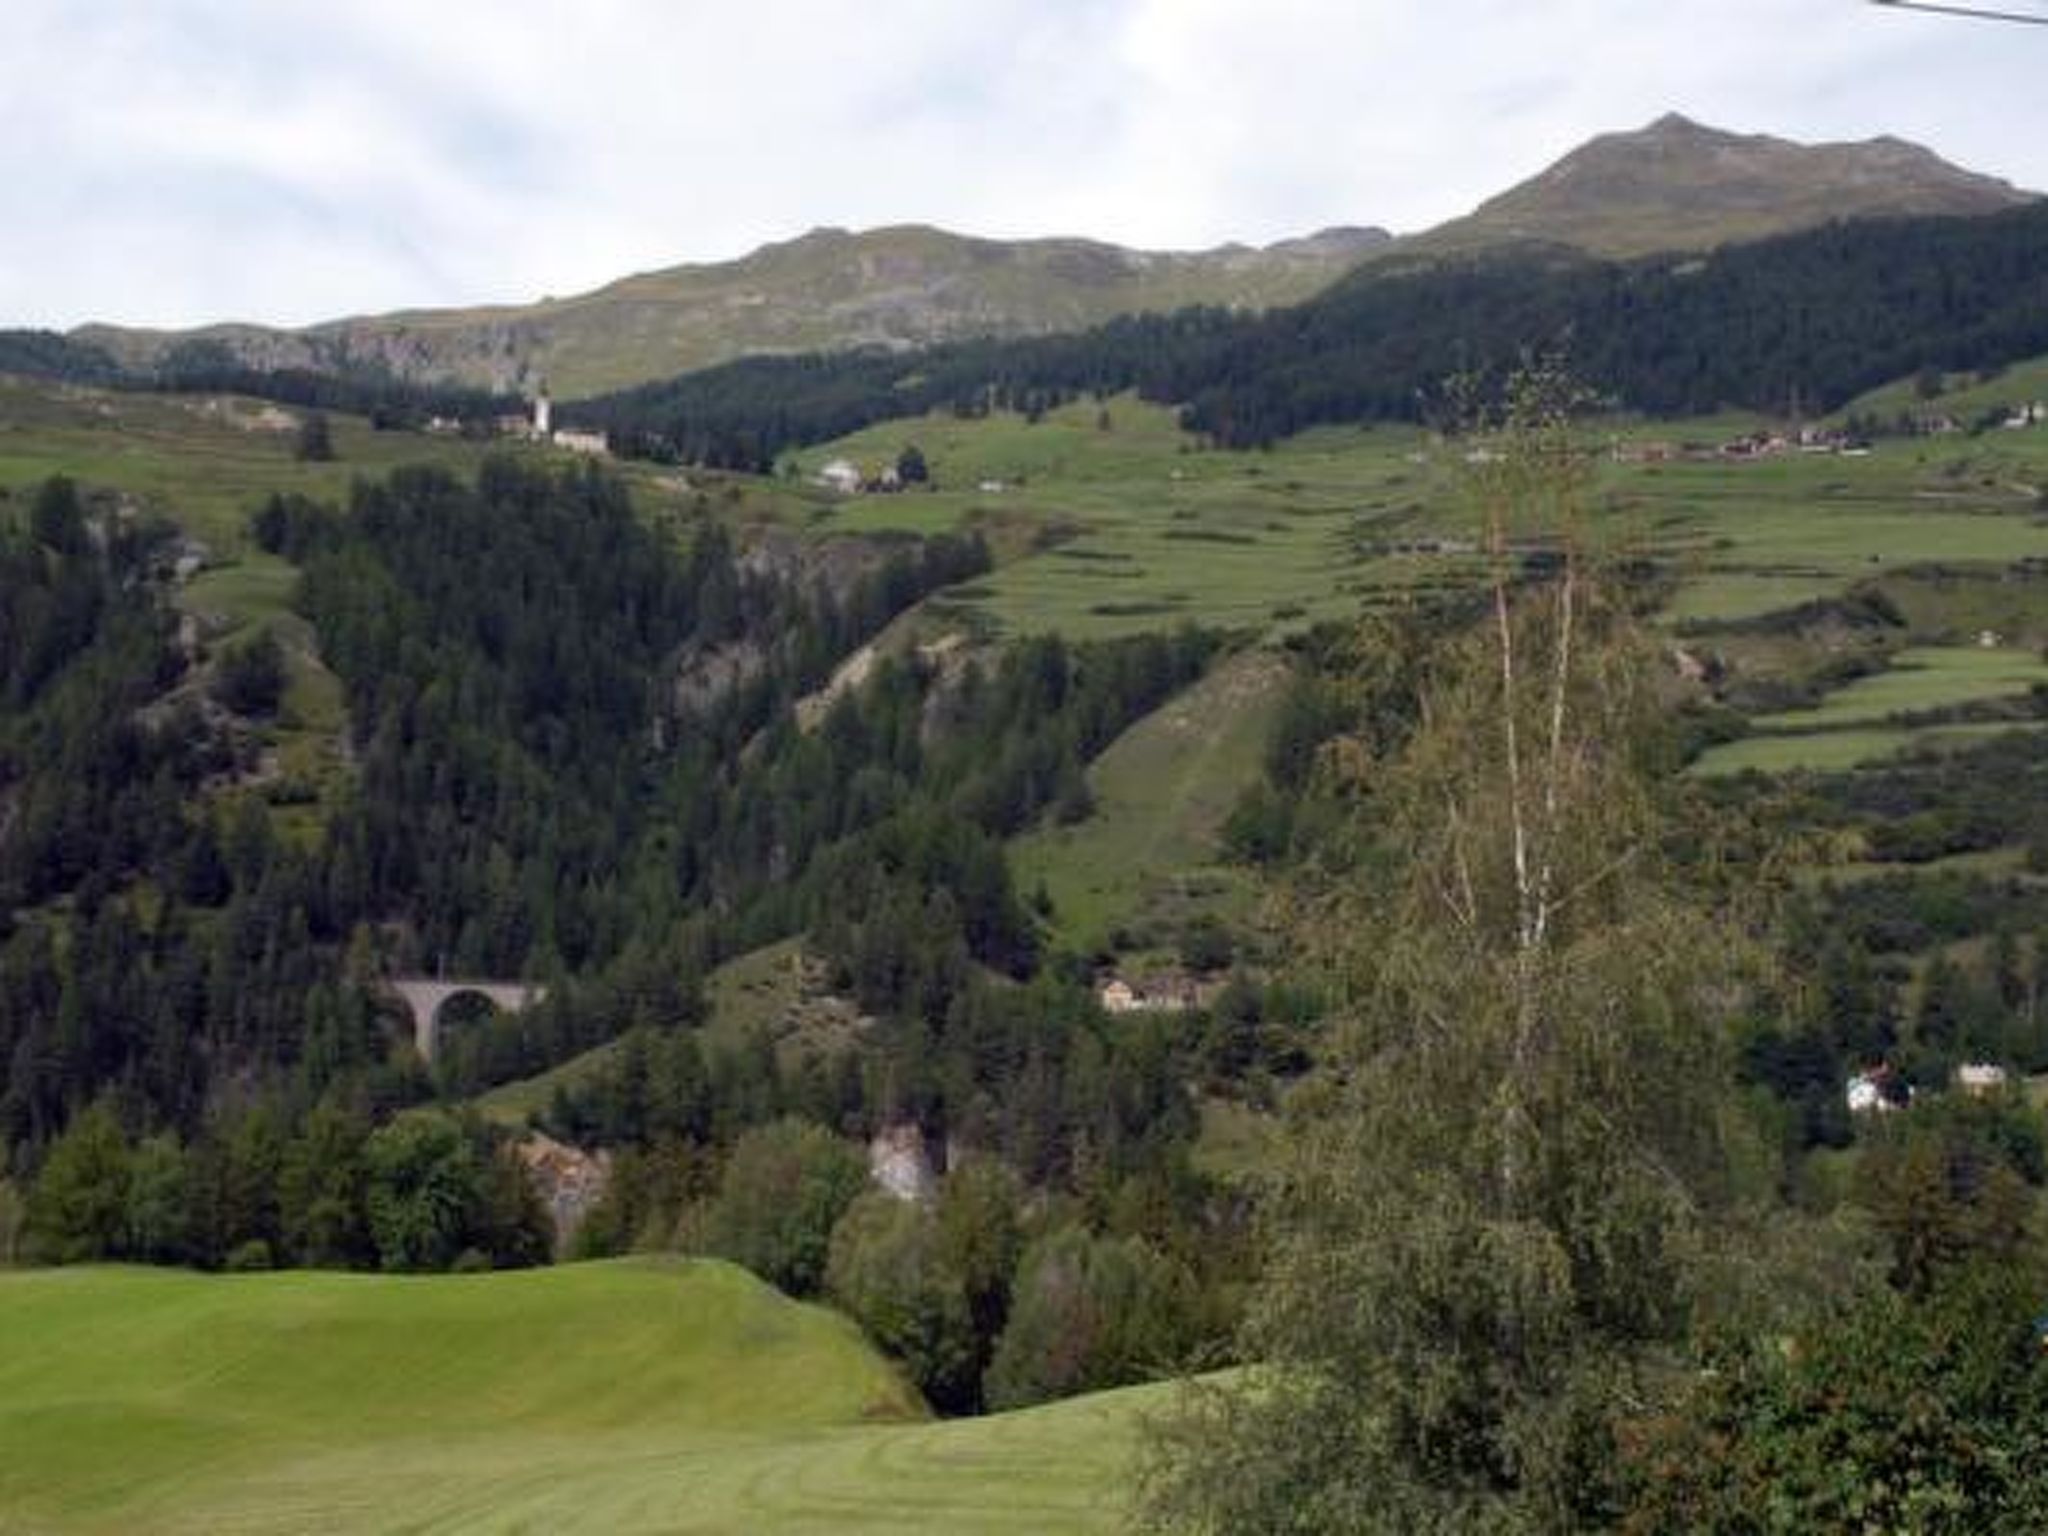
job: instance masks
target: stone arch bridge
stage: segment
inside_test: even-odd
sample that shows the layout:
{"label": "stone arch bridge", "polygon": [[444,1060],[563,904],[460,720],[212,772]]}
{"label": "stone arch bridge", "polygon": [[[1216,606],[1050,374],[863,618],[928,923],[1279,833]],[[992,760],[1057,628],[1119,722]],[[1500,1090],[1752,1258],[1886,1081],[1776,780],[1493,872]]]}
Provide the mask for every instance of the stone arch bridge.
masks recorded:
{"label": "stone arch bridge", "polygon": [[544,985],[511,981],[471,979],[459,980],[419,977],[389,977],[384,984],[386,990],[405,1004],[412,1018],[416,1046],[422,1059],[431,1062],[436,1053],[442,1009],[455,997],[478,995],[503,1012],[519,1012],[546,997]]}

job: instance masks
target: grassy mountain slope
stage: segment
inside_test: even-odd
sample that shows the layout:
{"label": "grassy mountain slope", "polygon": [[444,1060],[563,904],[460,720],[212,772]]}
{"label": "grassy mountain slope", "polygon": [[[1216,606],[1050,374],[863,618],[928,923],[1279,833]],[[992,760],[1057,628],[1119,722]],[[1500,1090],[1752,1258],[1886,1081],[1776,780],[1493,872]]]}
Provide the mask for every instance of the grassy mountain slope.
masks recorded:
{"label": "grassy mountain slope", "polygon": [[1285,686],[1288,667],[1278,652],[1251,650],[1222,662],[1208,677],[1126,731],[1090,767],[1087,774],[1096,809],[1078,825],[1043,828],[1012,844],[1021,884],[1030,890],[1041,880],[1053,903],[1053,924],[1065,943],[1084,953],[1109,945],[1112,931],[1122,926],[1141,942],[1155,925],[1161,938],[1194,913],[1243,907],[1248,894],[1245,871],[1222,864],[1219,833],[1242,792],[1255,781]]}
{"label": "grassy mountain slope", "polygon": [[[1006,633],[1116,634],[1188,622],[1272,632],[1404,601],[1413,593],[1470,579],[1469,518],[1454,493],[1451,459],[1414,428],[1313,429],[1258,455],[1193,451],[1168,412],[1122,396],[1110,403],[1111,431],[1100,430],[1092,401],[1049,412],[1036,426],[1008,413],[965,422],[944,414],[887,424],[803,453],[806,469],[840,453],[866,462],[916,441],[927,455],[938,491],[847,499],[813,524],[818,530],[941,529],[998,515],[1047,530],[1038,549],[934,600],[938,606]],[[1867,457],[1791,453],[1753,461],[1721,459],[1712,446],[1771,424],[1746,412],[1669,422],[1611,421],[1616,453],[1600,470],[1604,528],[1667,565],[1681,584],[1675,612],[1682,619],[1721,619],[1791,605],[1900,565],[1935,561],[1988,566],[2048,555],[2048,531],[2035,506],[2048,474],[2048,427],[1923,439],[1885,439]],[[2032,398],[2033,365],[2012,368],[2004,398]],[[1688,441],[1706,447],[1694,457],[1669,456]]]}
{"label": "grassy mountain slope", "polygon": [[965,336],[1034,334],[1077,329],[1126,313],[1202,304],[1262,308],[1306,298],[1388,237],[1378,230],[1334,230],[1265,247],[1226,246],[1203,252],[1146,252],[1080,239],[990,241],[908,224],[858,233],[823,228],[730,262],[685,265],[632,276],[590,293],[531,305],[410,312],[338,321],[296,332],[236,324],[177,334],[89,326],[76,334],[132,365],[151,363],[179,341],[218,340],[256,366],[330,368],[379,364],[406,378],[462,380],[502,388],[526,388],[543,379],[558,395],[584,395],[714,364],[741,355],[869,345],[904,347]]}
{"label": "grassy mountain slope", "polygon": [[1392,258],[1522,243],[1562,245],[1605,257],[1630,257],[1660,251],[1703,249],[1795,231],[1833,220],[1879,216],[1984,214],[2019,205],[2033,197],[2000,180],[1962,170],[1922,147],[1887,136],[1860,143],[1804,145],[1769,136],[1731,134],[1671,113],[1640,130],[1598,136],[1539,174],[1489,200],[1471,214],[1386,248]]}
{"label": "grassy mountain slope", "polygon": [[511,1274],[423,1278],[297,1273],[234,1278],[126,1269],[0,1274],[0,1529],[50,1531],[506,1530],[717,1531],[1085,1529],[1098,1506],[1107,1525],[1140,1394],[1072,1403],[1048,1412],[964,1424],[918,1425],[924,1412],[886,1364],[834,1313],[794,1303],[723,1264],[631,1261]]}

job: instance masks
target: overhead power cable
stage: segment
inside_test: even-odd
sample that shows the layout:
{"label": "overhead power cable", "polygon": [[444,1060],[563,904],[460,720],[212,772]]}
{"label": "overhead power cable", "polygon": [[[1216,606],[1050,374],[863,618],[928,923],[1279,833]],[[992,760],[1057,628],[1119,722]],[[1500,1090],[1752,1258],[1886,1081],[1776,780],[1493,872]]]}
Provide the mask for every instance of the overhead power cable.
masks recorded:
{"label": "overhead power cable", "polygon": [[2042,26],[2048,26],[2048,12],[2020,12],[1979,7],[1961,4],[1941,3],[1941,0],[1869,0],[1872,4],[1900,9],[1989,21]]}

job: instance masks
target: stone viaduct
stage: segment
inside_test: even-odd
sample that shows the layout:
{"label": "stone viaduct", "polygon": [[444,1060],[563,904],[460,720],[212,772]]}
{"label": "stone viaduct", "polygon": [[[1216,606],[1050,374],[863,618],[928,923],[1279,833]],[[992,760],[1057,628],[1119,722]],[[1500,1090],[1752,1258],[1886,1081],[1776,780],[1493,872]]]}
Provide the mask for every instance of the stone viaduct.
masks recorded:
{"label": "stone viaduct", "polygon": [[405,1003],[412,1017],[416,1047],[424,1060],[432,1062],[436,1051],[441,1011],[452,998],[468,995],[481,996],[503,1012],[518,1012],[546,997],[546,988],[538,984],[490,980],[453,980],[419,977],[390,977],[384,984],[388,991]]}

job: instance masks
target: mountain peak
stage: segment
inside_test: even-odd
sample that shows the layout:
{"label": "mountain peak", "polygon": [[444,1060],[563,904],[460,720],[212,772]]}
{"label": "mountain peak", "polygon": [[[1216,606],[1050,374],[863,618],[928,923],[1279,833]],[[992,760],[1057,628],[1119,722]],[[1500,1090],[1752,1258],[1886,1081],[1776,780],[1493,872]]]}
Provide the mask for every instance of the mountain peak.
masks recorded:
{"label": "mountain peak", "polygon": [[1965,171],[1919,145],[1892,136],[1856,143],[1808,145],[1766,135],[1733,133],[1670,111],[1640,129],[1602,134],[1579,146],[1527,181],[1481,205],[1473,214],[1419,237],[1420,247],[1464,249],[1517,241],[1570,246],[1603,256],[1636,256],[1660,251],[1699,250],[1857,217],[1985,214],[2032,200],[2005,181]]}

